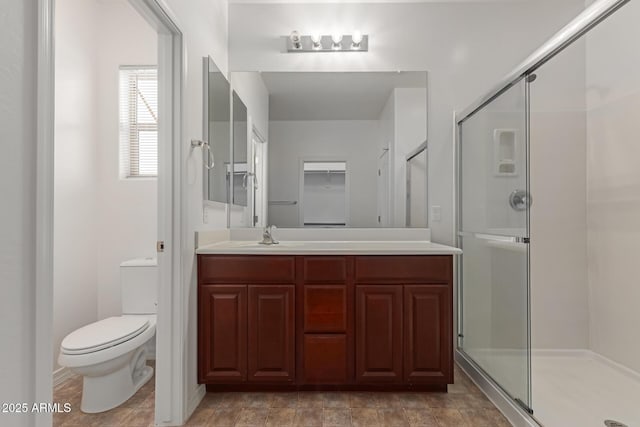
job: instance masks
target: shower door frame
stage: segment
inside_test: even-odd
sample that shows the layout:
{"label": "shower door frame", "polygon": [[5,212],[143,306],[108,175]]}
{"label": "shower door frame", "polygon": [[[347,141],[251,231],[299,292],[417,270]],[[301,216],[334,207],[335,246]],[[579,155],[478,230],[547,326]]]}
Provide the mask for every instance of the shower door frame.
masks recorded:
{"label": "shower door frame", "polygon": [[[489,104],[522,80],[526,78],[525,93],[526,112],[525,129],[526,146],[528,151],[530,127],[529,94],[529,83],[527,78],[543,65],[583,36],[631,0],[600,0],[595,2],[564,27],[508,74],[488,92],[464,109],[454,115],[454,199],[455,209],[454,234],[457,246],[461,247],[462,216],[461,201],[462,123]],[[462,277],[462,262],[458,261],[456,274],[457,278],[457,322],[455,358],[462,368],[514,425],[535,427],[541,425],[534,417],[530,408],[524,408],[519,404],[485,371],[469,356],[461,348],[459,339],[462,332],[463,309],[462,302],[463,290]],[[530,318],[531,306],[529,302],[527,309],[528,335],[528,347],[530,352],[531,323]],[[530,262],[528,262],[527,275],[528,291],[530,300]],[[526,170],[529,171],[529,155],[527,154]],[[527,231],[529,228],[529,210],[527,210]],[[531,382],[529,377],[529,388],[531,391]]]}
{"label": "shower door frame", "polygon": [[531,401],[532,392],[531,379],[531,313],[530,246],[530,207],[526,207],[525,218],[525,236],[495,236],[489,239],[503,240],[503,238],[514,243],[526,244],[526,268],[524,272],[526,283],[525,293],[526,297],[526,312],[522,313],[526,327],[526,402],[514,395],[497,381],[477,362],[463,349],[462,342],[464,337],[463,264],[462,259],[465,255],[461,237],[469,237],[473,235],[483,234],[485,238],[489,237],[489,233],[463,232],[462,173],[462,160],[463,124],[469,119],[520,83],[524,83],[524,121],[523,125],[524,141],[524,169],[526,194],[530,194],[529,162],[530,158],[529,150],[530,142],[530,84],[532,80],[529,72],[512,82],[460,120],[456,120],[456,143],[455,150],[456,188],[456,246],[463,249],[463,253],[457,263],[456,269],[457,279],[457,321],[456,354],[463,358],[477,370],[492,379],[502,394],[516,404],[520,410],[532,415],[533,413]]}

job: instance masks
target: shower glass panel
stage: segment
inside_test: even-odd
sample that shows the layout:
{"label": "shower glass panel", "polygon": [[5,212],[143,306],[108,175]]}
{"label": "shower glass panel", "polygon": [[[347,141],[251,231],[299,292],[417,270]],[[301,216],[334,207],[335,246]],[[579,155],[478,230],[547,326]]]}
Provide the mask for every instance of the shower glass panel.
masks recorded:
{"label": "shower glass panel", "polygon": [[528,83],[522,79],[459,124],[459,243],[463,251],[460,269],[460,303],[459,348],[490,376],[515,400],[527,410],[531,407],[530,377],[529,278],[529,234],[528,223],[530,202],[529,189],[527,116],[528,112]]}

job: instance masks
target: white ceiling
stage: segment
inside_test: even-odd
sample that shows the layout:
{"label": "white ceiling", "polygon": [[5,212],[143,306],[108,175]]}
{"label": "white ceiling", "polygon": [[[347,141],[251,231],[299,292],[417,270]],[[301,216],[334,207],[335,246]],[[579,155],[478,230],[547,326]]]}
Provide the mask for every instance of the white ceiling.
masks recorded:
{"label": "white ceiling", "polygon": [[261,76],[269,92],[269,120],[377,120],[394,88],[426,88],[427,72],[262,72]]}

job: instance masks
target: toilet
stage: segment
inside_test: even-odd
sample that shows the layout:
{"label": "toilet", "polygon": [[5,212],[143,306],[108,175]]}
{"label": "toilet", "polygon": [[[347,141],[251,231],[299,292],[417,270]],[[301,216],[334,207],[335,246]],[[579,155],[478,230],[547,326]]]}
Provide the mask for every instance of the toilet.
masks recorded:
{"label": "toilet", "polygon": [[80,328],[66,336],[62,342],[57,363],[84,377],[81,405],[81,411],[88,413],[96,413],[113,409],[126,401],[153,376],[153,368],[146,365],[147,358],[155,358],[155,341],[158,273],[156,258],[140,258],[123,262],[120,266],[120,280],[122,291],[122,315],[104,319]]}

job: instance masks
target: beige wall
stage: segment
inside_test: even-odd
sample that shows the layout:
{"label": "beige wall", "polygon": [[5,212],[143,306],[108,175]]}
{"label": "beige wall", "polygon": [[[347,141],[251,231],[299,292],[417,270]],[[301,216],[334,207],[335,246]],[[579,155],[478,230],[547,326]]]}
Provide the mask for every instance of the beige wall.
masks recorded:
{"label": "beige wall", "polygon": [[[0,83],[1,126],[0,185],[4,209],[0,209],[0,282],[2,286],[0,334],[1,341],[12,343],[0,353],[0,384],[11,384],[11,387],[0,387],[0,402],[45,402],[47,397],[36,394],[36,374],[47,375],[34,369],[37,349],[48,347],[36,327],[36,317],[48,313],[36,308],[36,219],[35,210],[37,197],[36,176],[33,172],[36,149],[37,86],[38,1],[34,0],[3,1],[0,17],[0,55],[3,59]],[[185,133],[191,137],[202,136],[202,57],[210,54],[226,74],[227,68],[227,2],[223,0],[166,0],[184,34],[187,51],[184,104]],[[182,230],[183,244],[183,298],[186,310],[184,324],[189,336],[184,345],[186,382],[174,386],[185,388],[189,398],[193,397],[197,389],[196,370],[196,293],[194,245],[194,231],[209,227],[224,227],[224,209],[213,210],[210,223],[205,225],[203,220],[202,187],[202,158],[185,143],[182,154],[187,192],[181,195],[186,205],[186,228]],[[36,413],[13,417],[11,423],[16,426],[33,426]]]}
{"label": "beige wall", "polygon": [[97,320],[98,258],[95,249],[99,240],[96,233],[98,226],[98,177],[96,172],[98,164],[96,139],[98,135],[96,128],[98,116],[96,112],[97,73],[95,45],[98,39],[96,27],[98,12],[98,2],[82,0],[58,0],[56,10],[56,35],[57,45],[55,71],[56,75],[55,132],[54,214],[53,293],[53,369],[58,369],[57,358],[62,339],[73,330]]}
{"label": "beige wall", "polygon": [[630,2],[587,36],[587,177],[587,207],[591,349],[640,373],[640,341],[636,330],[640,322],[640,281],[637,276],[640,263],[640,142],[639,136],[640,106],[640,51],[637,46],[640,35],[640,2]]}
{"label": "beige wall", "polygon": [[[50,310],[36,310],[36,176],[34,172],[37,141],[35,121],[38,112],[37,95],[37,45],[38,1],[34,0],[0,1],[0,56],[2,63],[0,70],[0,182],[2,205],[0,211],[0,286],[2,290],[0,301],[0,338],[3,344],[0,354],[0,402],[32,402],[46,396],[39,396],[35,387],[37,372],[34,368],[37,350],[47,347],[51,338],[38,333],[35,317],[48,314]],[[48,415],[26,414],[2,414],[2,423],[18,427],[33,426],[36,418],[43,418],[46,422]]]}
{"label": "beige wall", "polygon": [[640,312],[637,307],[640,296],[636,269],[640,259],[640,179],[638,131],[640,104],[640,56],[636,46],[639,35],[640,3],[630,2],[587,35],[537,71],[538,78],[531,89],[531,182],[534,199],[531,230],[533,348],[589,349],[636,371],[640,371],[640,344],[634,335],[634,326],[640,324]]}
{"label": "beige wall", "polygon": [[536,71],[537,79],[531,84],[530,171],[533,204],[531,210],[531,267],[532,345],[534,349],[584,349],[589,347],[589,326],[587,272],[586,209],[586,128],[585,93],[585,42],[581,39]]}
{"label": "beige wall", "polygon": [[[98,186],[95,191],[98,205],[98,227],[101,250],[98,255],[98,319],[121,314],[121,294],[119,268],[121,262],[134,258],[155,256],[157,236],[157,179],[119,179],[119,66],[124,65],[157,65],[158,40],[155,30],[125,1],[99,2],[97,28],[99,36],[95,47],[100,53],[97,57],[96,117],[97,123],[96,133]],[[115,23],[122,27],[121,31],[112,31]]]}
{"label": "beige wall", "polygon": [[[157,232],[157,179],[119,179],[119,65],[155,65],[157,61],[157,37],[155,32],[126,1],[58,0],[56,4],[56,127],[54,221],[54,367],[58,368],[57,357],[61,340],[75,329],[102,318],[121,314],[120,263],[128,259],[154,255]],[[113,32],[114,22],[123,27],[120,31]]]}
{"label": "beige wall", "polygon": [[[183,32],[186,51],[186,66],[183,119],[184,135],[188,138],[203,138],[203,57],[210,56],[224,75],[228,77],[228,4],[226,0],[166,0],[167,5],[175,15],[178,25]],[[192,150],[185,140],[182,150],[183,174],[182,179],[186,181],[187,191],[180,194],[187,215],[181,219],[186,223],[182,238],[182,299],[185,303],[183,324],[187,335],[184,344],[185,384],[175,386],[184,388],[187,402],[192,402],[196,395],[199,386],[197,380],[197,272],[194,248],[196,231],[226,227],[226,211],[223,204],[218,203],[205,207],[203,201],[203,162],[201,150]]]}
{"label": "beige wall", "polygon": [[[400,70],[429,72],[429,196],[431,205],[442,206],[442,219],[430,223],[434,242],[453,243],[453,135],[451,122],[453,111],[465,108],[471,101],[485,92],[530,53],[580,12],[584,6],[583,0],[556,1],[552,0],[525,1],[467,2],[294,4],[230,4],[230,69],[240,71],[381,71]],[[285,54],[283,37],[295,29],[304,32],[340,29],[350,31],[356,28],[370,35],[370,51],[365,54],[324,55],[306,54]]]}

